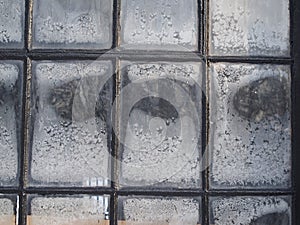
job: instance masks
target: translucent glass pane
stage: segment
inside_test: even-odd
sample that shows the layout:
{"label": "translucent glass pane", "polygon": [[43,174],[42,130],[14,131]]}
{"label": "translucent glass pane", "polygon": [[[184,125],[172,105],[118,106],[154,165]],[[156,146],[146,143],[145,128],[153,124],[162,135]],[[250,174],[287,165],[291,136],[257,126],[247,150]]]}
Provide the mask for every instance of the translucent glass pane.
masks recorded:
{"label": "translucent glass pane", "polygon": [[16,219],[15,208],[16,210],[17,197],[15,196],[5,196],[0,194],[0,225],[15,225],[17,224]]}
{"label": "translucent glass pane", "polygon": [[21,98],[22,90],[21,86],[22,66],[21,62],[6,61],[2,61],[0,64],[0,158],[1,162],[0,167],[0,186],[6,186],[17,185],[18,169],[18,150],[19,137],[17,134],[19,131],[21,123]]}
{"label": "translucent glass pane", "polygon": [[181,0],[171,1],[159,0],[151,1],[129,0],[123,0],[121,3],[121,47],[128,48],[166,50],[176,50],[176,45],[183,46],[190,50],[197,50],[198,26],[197,5],[197,1],[194,0],[190,1]]}
{"label": "translucent glass pane", "polygon": [[156,224],[165,225],[181,224],[190,225],[196,225],[201,223],[200,206],[200,198],[171,197],[135,197],[131,196],[129,197],[123,197],[119,199],[119,207],[118,211],[119,219],[118,224],[121,225],[125,224],[128,225],[158,225]]}
{"label": "translucent glass pane", "polygon": [[214,188],[231,188],[235,187],[248,188],[253,188],[290,187],[291,183],[291,127],[290,104],[290,67],[286,65],[266,65],[218,63],[212,65],[211,70],[211,89],[210,93],[211,101],[210,107],[211,123],[210,129],[212,157],[211,176],[211,183]]}
{"label": "translucent glass pane", "polygon": [[95,0],[53,0],[49,1],[39,0],[34,1],[33,17],[33,48],[66,48],[93,49],[110,48],[112,43],[112,0],[103,0],[99,1]]}
{"label": "translucent glass pane", "polygon": [[24,15],[25,1],[23,0],[2,0],[0,3],[0,48],[20,48],[23,46],[24,40],[23,35],[24,37]]}
{"label": "translucent glass pane", "polygon": [[82,195],[80,196],[31,196],[29,202],[27,220],[27,225],[71,225],[109,225],[109,196],[92,196]]}
{"label": "translucent glass pane", "polygon": [[200,165],[201,157],[201,109],[202,87],[203,72],[201,63],[182,63],[160,62],[153,63],[147,62],[132,62],[124,61],[122,64],[122,89],[120,94],[121,98],[121,135],[119,138],[122,144],[121,179],[121,185],[138,186],[166,186],[180,188],[195,188],[201,186],[201,169]]}
{"label": "translucent glass pane", "polygon": [[217,197],[211,198],[211,214],[210,216],[211,220],[210,224],[221,225],[227,224],[238,225],[291,225],[291,202],[290,197],[277,197],[273,196],[263,197],[254,197],[246,196],[244,197],[233,197],[229,198]]}
{"label": "translucent glass pane", "polygon": [[112,101],[112,84],[111,80],[106,80],[107,76],[112,74],[112,64],[108,61],[77,61],[67,62],[43,61],[33,63],[33,75],[31,88],[32,92],[31,113],[31,130],[30,128],[32,142],[31,149],[30,172],[30,179],[29,181],[31,185],[49,185],[62,186],[66,185],[79,186],[108,186],[110,174],[109,168],[110,148],[111,135],[109,118]]}
{"label": "translucent glass pane", "polygon": [[289,36],[289,0],[250,0],[212,0],[210,3],[210,27],[210,54],[215,55],[243,55],[272,56],[289,56],[290,51]]}

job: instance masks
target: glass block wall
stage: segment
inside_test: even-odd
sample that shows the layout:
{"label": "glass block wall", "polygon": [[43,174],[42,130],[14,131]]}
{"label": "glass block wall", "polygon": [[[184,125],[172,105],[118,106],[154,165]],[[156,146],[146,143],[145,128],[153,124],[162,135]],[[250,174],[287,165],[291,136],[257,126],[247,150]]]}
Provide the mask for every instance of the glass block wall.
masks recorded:
{"label": "glass block wall", "polygon": [[101,224],[128,225],[159,224],[214,225],[294,225],[295,221],[294,153],[294,86],[293,21],[294,3],[287,0],[156,0],[152,1],[130,0],[0,0],[0,193],[0,225],[26,224],[31,225]]}

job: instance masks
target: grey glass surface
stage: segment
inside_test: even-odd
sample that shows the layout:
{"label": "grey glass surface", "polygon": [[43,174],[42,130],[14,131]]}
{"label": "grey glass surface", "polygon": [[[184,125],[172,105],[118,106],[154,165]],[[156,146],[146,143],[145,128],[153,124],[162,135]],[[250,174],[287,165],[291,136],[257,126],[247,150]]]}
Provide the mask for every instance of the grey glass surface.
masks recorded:
{"label": "grey glass surface", "polygon": [[291,186],[291,141],[290,76],[290,67],[286,65],[248,64],[214,63],[210,69],[211,80],[210,91],[210,146],[212,157],[212,163],[210,177],[212,188],[254,188],[258,189],[263,188],[286,188]]}
{"label": "grey glass surface", "polygon": [[25,7],[25,1],[23,0],[2,0],[0,3],[0,48],[22,48],[24,44],[24,37]]}
{"label": "grey glass surface", "polygon": [[184,46],[186,51],[193,50],[197,50],[198,28],[197,1],[193,0],[179,0],[171,1],[157,0],[151,1],[129,0],[123,0],[121,3],[121,46],[127,49],[168,50],[174,51],[178,50],[175,45]]}
{"label": "grey glass surface", "polygon": [[16,221],[15,206],[17,202],[16,201],[17,197],[13,195],[1,195],[0,193],[0,224],[3,225],[17,225]]}
{"label": "grey glass surface", "polygon": [[[110,107],[112,96],[111,84],[107,83],[103,88],[101,86],[105,76],[112,73],[112,65],[110,61],[74,61],[70,62],[66,61],[61,62],[51,61],[33,62],[33,76],[31,84],[32,95],[31,110],[31,125],[30,132],[32,140],[31,151],[29,185],[76,186],[109,186],[110,170],[109,160],[110,152],[109,145],[110,141],[109,130],[109,126],[107,118]],[[99,107],[98,98],[100,92],[101,98],[101,104]]]}
{"label": "grey glass surface", "polygon": [[95,0],[54,0],[48,1],[40,0],[36,0],[33,4],[33,48],[80,49],[107,49],[111,47],[112,43],[112,1],[108,0],[103,0],[99,1]]}
{"label": "grey glass surface", "polygon": [[223,56],[289,56],[290,52],[289,33],[290,24],[289,20],[290,16],[288,0],[266,0],[262,1],[258,0],[213,0],[209,2],[210,10],[209,29],[209,51],[210,55]]}

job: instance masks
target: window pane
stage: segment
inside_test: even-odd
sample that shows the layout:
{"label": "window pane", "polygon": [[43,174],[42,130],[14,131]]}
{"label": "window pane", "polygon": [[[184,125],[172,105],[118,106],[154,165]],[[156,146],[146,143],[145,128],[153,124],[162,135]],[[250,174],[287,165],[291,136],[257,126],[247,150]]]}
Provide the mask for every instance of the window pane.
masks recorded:
{"label": "window pane", "polygon": [[12,195],[6,196],[0,194],[0,225],[17,225],[15,212],[17,201],[17,197]]}

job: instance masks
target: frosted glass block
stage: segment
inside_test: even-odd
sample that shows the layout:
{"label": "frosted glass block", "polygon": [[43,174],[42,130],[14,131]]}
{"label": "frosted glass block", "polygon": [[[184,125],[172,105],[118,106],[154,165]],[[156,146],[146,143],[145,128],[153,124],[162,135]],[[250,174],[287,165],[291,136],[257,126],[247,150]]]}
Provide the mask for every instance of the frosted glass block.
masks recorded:
{"label": "frosted glass block", "polygon": [[22,48],[24,43],[23,32],[24,34],[24,19],[25,1],[23,0],[2,0],[0,3],[0,48]]}
{"label": "frosted glass block", "polygon": [[212,0],[210,3],[210,27],[210,38],[209,42],[211,55],[229,56],[233,55],[242,56],[254,55],[255,56],[289,56],[290,52],[289,35],[289,0],[263,0],[265,1],[255,0],[250,1],[246,0]]}
{"label": "frosted glass block", "polygon": [[146,1],[134,0],[123,0],[121,3],[121,47],[132,49],[134,48],[139,49],[173,50],[177,51],[176,45],[182,46],[190,50],[197,50],[198,26],[197,6],[197,1],[193,0],[188,1],[184,0],[167,1],[163,0]]}
{"label": "frosted glass block", "polygon": [[210,114],[210,146],[212,151],[211,182],[212,187],[217,188],[232,188],[236,187],[245,188],[286,188],[291,186],[291,143],[290,88],[290,67],[287,65],[269,65],[217,63],[212,65],[211,69]]}
{"label": "frosted glass block", "polygon": [[103,0],[99,1],[95,0],[53,0],[49,1],[39,0],[35,0],[33,6],[33,48],[60,48],[83,49],[106,49],[111,47],[112,43],[112,5],[113,1],[109,0]]}
{"label": "frosted glass block", "polygon": [[73,225],[109,225],[109,196],[93,196],[81,195],[79,196],[30,196],[27,219],[27,224],[30,225],[64,225],[68,224]]}
{"label": "frosted glass block", "polygon": [[244,196],[242,197],[232,197],[228,198],[220,197],[215,197],[211,198],[211,214],[210,216],[211,220],[210,224],[221,225],[229,224],[236,225],[291,225],[291,197],[277,197],[273,196],[263,197],[256,197]]}
{"label": "frosted glass block", "polygon": [[110,144],[111,139],[110,132],[109,112],[112,102],[112,84],[111,80],[106,81],[105,77],[112,74],[112,65],[110,61],[75,61],[70,62],[64,61],[43,61],[39,62],[35,61],[33,64],[33,74],[31,92],[32,97],[31,108],[31,127],[30,131],[32,144],[30,146],[31,150],[30,171],[30,185],[80,186],[108,186],[110,174],[109,168]]}
{"label": "frosted glass block", "polygon": [[20,128],[21,120],[21,95],[22,91],[20,78],[22,74],[22,63],[14,61],[1,61],[0,64],[0,158],[1,162],[0,167],[0,186],[13,186],[17,185],[18,169],[18,149],[19,137],[17,134]]}
{"label": "frosted glass block", "polygon": [[118,224],[121,225],[125,224],[128,225],[154,225],[158,224],[169,225],[181,224],[190,225],[194,225],[201,224],[200,205],[200,198],[174,197],[144,197],[142,196],[138,197],[132,196],[127,197],[123,197],[119,198],[119,213]]}
{"label": "frosted glass block", "polygon": [[197,188],[201,186],[201,132],[202,123],[201,116],[202,80],[204,79],[203,68],[201,62],[186,62],[182,63],[176,62],[136,62],[122,61],[122,68],[121,113],[120,119],[121,123],[120,140],[122,144],[121,179],[120,184],[126,186],[150,186],[184,188]]}
{"label": "frosted glass block", "polygon": [[10,195],[12,196],[6,196],[0,195],[0,225],[15,225],[17,224],[16,219],[15,211],[17,199],[17,197]]}

